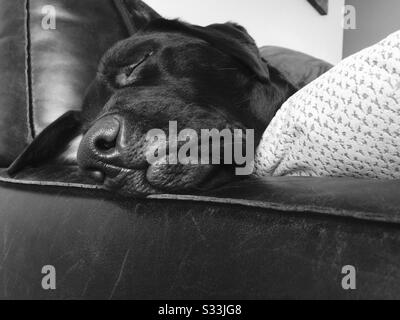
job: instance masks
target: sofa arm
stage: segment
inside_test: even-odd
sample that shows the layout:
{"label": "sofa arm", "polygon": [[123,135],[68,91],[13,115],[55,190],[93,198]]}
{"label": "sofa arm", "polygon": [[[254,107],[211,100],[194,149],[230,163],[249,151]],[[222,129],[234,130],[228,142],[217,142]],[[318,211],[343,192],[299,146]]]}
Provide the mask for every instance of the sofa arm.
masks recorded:
{"label": "sofa arm", "polygon": [[[255,183],[251,188],[246,184],[226,186],[215,197],[171,196],[156,196],[146,199],[127,199],[117,198],[111,194],[93,190],[0,184],[0,249],[0,288],[0,299],[265,299],[288,298],[331,299],[379,298],[398,299],[400,295],[400,263],[399,202],[396,192],[399,182],[342,182],[317,179],[308,182],[294,177],[292,181],[279,179]],[[342,268],[347,265],[355,266],[357,273],[357,291],[347,291],[342,288]],[[44,291],[41,286],[42,267],[49,264],[56,268],[56,290]]]}

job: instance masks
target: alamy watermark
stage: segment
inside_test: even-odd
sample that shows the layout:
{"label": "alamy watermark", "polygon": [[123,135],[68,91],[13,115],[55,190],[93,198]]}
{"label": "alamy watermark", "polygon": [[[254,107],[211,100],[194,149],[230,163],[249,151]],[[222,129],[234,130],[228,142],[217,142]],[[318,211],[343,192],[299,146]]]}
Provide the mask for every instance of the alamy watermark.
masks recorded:
{"label": "alamy watermark", "polygon": [[42,279],[41,285],[44,291],[45,290],[56,290],[56,270],[54,266],[50,265],[46,265],[42,268],[41,272],[44,276]]}
{"label": "alamy watermark", "polygon": [[354,266],[350,265],[347,265],[342,268],[342,274],[345,275],[342,279],[341,285],[342,285],[343,290],[355,290],[357,289],[356,282],[356,269]]}
{"label": "alamy watermark", "polygon": [[357,29],[357,20],[356,9],[354,6],[350,5],[345,5],[342,10],[343,17],[342,22],[342,28],[345,30],[353,30]]}
{"label": "alamy watermark", "polygon": [[[356,278],[356,268],[352,265],[346,265],[341,268],[341,273],[343,276],[341,280],[341,286],[343,290],[348,291],[357,289]],[[42,267],[41,272],[43,276],[41,283],[42,289],[48,291],[52,290],[56,290],[56,268],[52,265],[46,265]],[[160,310],[158,314],[166,314],[164,310]]]}
{"label": "alamy watermark", "polygon": [[148,132],[146,138],[150,145],[146,155],[146,159],[149,164],[190,165],[206,165],[210,164],[215,165],[229,165],[236,164],[235,174],[240,176],[251,175],[254,170],[254,155],[255,151],[254,130],[250,129],[243,130],[241,129],[225,129],[221,130],[213,129],[201,129],[200,134],[196,131],[192,129],[185,129],[178,132],[178,126],[176,121],[170,121],[168,135],[164,130],[158,129],[153,129]]}
{"label": "alamy watermark", "polygon": [[[47,30],[54,30],[58,27],[56,26],[57,22],[57,11],[54,5],[46,5],[42,7],[41,12],[43,16],[41,23],[42,29]],[[357,23],[356,8],[352,5],[344,5],[342,11],[343,17],[341,23],[343,29],[348,30],[352,30],[357,28]]]}
{"label": "alamy watermark", "polygon": [[43,16],[41,24],[43,30],[55,30],[56,28],[57,12],[55,7],[51,5],[45,5],[47,6],[43,6],[41,12]]}

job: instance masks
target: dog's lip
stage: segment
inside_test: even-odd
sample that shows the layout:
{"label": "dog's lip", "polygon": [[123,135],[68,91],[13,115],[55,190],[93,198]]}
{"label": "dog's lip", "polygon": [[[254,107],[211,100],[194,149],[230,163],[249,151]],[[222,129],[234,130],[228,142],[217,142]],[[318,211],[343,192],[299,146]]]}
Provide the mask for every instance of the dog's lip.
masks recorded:
{"label": "dog's lip", "polygon": [[[97,181],[104,187],[110,191],[118,192],[123,191],[125,184],[132,174],[140,175],[140,172],[144,172],[141,183],[145,186],[152,189],[157,191],[157,193],[162,193],[167,191],[175,193],[177,190],[164,189],[160,185],[156,185],[150,182],[147,178],[146,172],[152,166],[147,166],[146,168],[136,169],[129,168],[125,167],[121,167],[113,165],[103,164],[102,172],[104,176],[103,181]],[[213,169],[203,180],[197,187],[194,186],[192,191],[196,190],[200,191],[204,191],[208,189],[207,186],[208,182],[207,181],[210,176],[216,172]],[[136,195],[144,195],[151,194],[151,192],[136,190],[130,190],[129,195],[133,194]],[[98,169],[93,169],[98,171]]]}
{"label": "dog's lip", "polygon": [[117,189],[121,189],[125,181],[126,177],[132,170],[122,169],[118,171],[118,173],[112,176],[106,174],[103,184],[107,189],[111,189],[113,190]]}
{"label": "dog's lip", "polygon": [[83,172],[91,177],[98,183],[102,184],[106,184],[110,181],[119,180],[125,176],[130,172],[134,171],[135,169],[123,167],[102,163],[94,167],[85,167],[81,168]]}
{"label": "dog's lip", "polygon": [[107,164],[103,164],[103,170],[105,173],[107,178],[114,178],[118,176],[121,172],[128,172],[134,170],[128,168]]}
{"label": "dog's lip", "polygon": [[[106,174],[103,182],[103,186],[110,191],[121,192],[121,194],[130,195],[140,196],[144,196],[155,192],[156,189],[149,185],[145,177],[146,176],[145,173],[147,169],[133,169],[120,167],[109,165],[108,168],[108,174]],[[127,180],[131,175],[138,176],[143,175],[143,180],[140,182],[141,186],[136,186],[135,189],[130,190],[127,193],[124,189]],[[145,187],[153,189],[153,191],[145,190],[147,188]],[[143,172],[144,174],[140,174]]]}
{"label": "dog's lip", "polygon": [[99,166],[96,168],[89,168],[86,170],[93,171],[103,171],[106,175],[107,177],[112,178],[116,177],[117,176],[122,172],[141,171],[141,170],[145,171],[148,168],[149,164],[145,163],[139,165],[131,166],[119,166],[106,163],[99,163]]}
{"label": "dog's lip", "polygon": [[102,183],[107,189],[115,190],[122,189],[126,181],[128,175],[134,172],[138,172],[142,171],[145,172],[149,166],[142,165],[144,166],[135,166],[134,168],[118,166],[107,164],[103,164],[103,171],[105,175],[104,180]]}

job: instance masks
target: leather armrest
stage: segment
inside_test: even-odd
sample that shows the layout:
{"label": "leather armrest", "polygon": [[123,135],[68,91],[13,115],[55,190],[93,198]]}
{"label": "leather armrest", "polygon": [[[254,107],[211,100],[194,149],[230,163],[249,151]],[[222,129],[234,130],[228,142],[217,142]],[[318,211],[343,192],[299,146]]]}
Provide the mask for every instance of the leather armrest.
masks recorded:
{"label": "leather armrest", "polygon": [[[400,236],[398,219],[383,224],[370,209],[370,217],[355,217],[324,212],[320,213],[311,206],[299,210],[302,199],[319,198],[318,207],[325,201],[332,207],[334,197],[349,192],[346,201],[351,202],[351,194],[355,195],[353,205],[366,210],[362,202],[377,201],[381,196],[381,206],[385,209],[385,203],[396,204],[395,194],[385,196],[388,190],[378,191],[374,197],[369,187],[353,184],[354,191],[335,188],[322,180],[312,185],[292,184],[287,181],[273,181],[253,188],[253,197],[258,193],[259,201],[265,201],[265,206],[252,206],[238,200],[251,196],[247,186],[227,188],[220,194],[231,198],[219,198],[218,202],[206,197],[178,198],[122,199],[101,191],[55,187],[9,186],[0,185],[0,248],[4,248],[0,273],[0,298],[43,299],[272,299],[280,298],[307,299],[398,299],[400,295],[400,268],[397,262],[400,258]],[[57,290],[47,292],[41,288],[42,268],[45,264],[56,267]],[[357,273],[357,291],[345,291],[342,287],[342,268],[347,265],[355,266]],[[290,195],[297,195],[297,201],[292,196],[284,207],[279,205],[279,198],[285,199]],[[392,218],[397,217],[400,211],[390,208]],[[269,194],[275,203],[262,199]]]}

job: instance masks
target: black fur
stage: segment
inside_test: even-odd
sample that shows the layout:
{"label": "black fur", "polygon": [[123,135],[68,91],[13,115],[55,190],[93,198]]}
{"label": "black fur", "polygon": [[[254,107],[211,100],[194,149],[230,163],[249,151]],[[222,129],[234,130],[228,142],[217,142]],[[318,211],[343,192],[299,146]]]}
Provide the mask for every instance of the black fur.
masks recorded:
{"label": "black fur", "polygon": [[[106,186],[122,193],[131,195],[164,192],[184,192],[210,188],[234,178],[232,166],[167,166],[155,169],[145,163],[145,153],[149,147],[145,139],[146,132],[154,127],[168,131],[168,121],[177,121],[179,128],[206,129],[255,129],[257,144],[263,132],[278,109],[296,90],[280,73],[261,58],[255,43],[243,27],[233,23],[211,25],[206,27],[195,26],[176,20],[156,19],[131,37],[118,43],[105,54],[100,63],[97,77],[89,88],[83,107],[78,133],[74,131],[74,135],[85,133],[78,156],[78,163],[83,170],[104,172],[107,179]],[[59,149],[60,143],[47,137],[48,133],[54,135],[54,126],[62,133],[71,125],[64,119],[42,134],[11,168],[10,173],[14,174],[25,166],[37,164],[57,153],[49,151],[40,156],[36,148],[42,149],[45,144],[49,150]],[[118,157],[101,157],[94,148],[93,139],[104,131],[108,134],[117,121],[124,136],[123,148],[118,149]],[[64,137],[62,145],[71,138],[71,134]]]}

